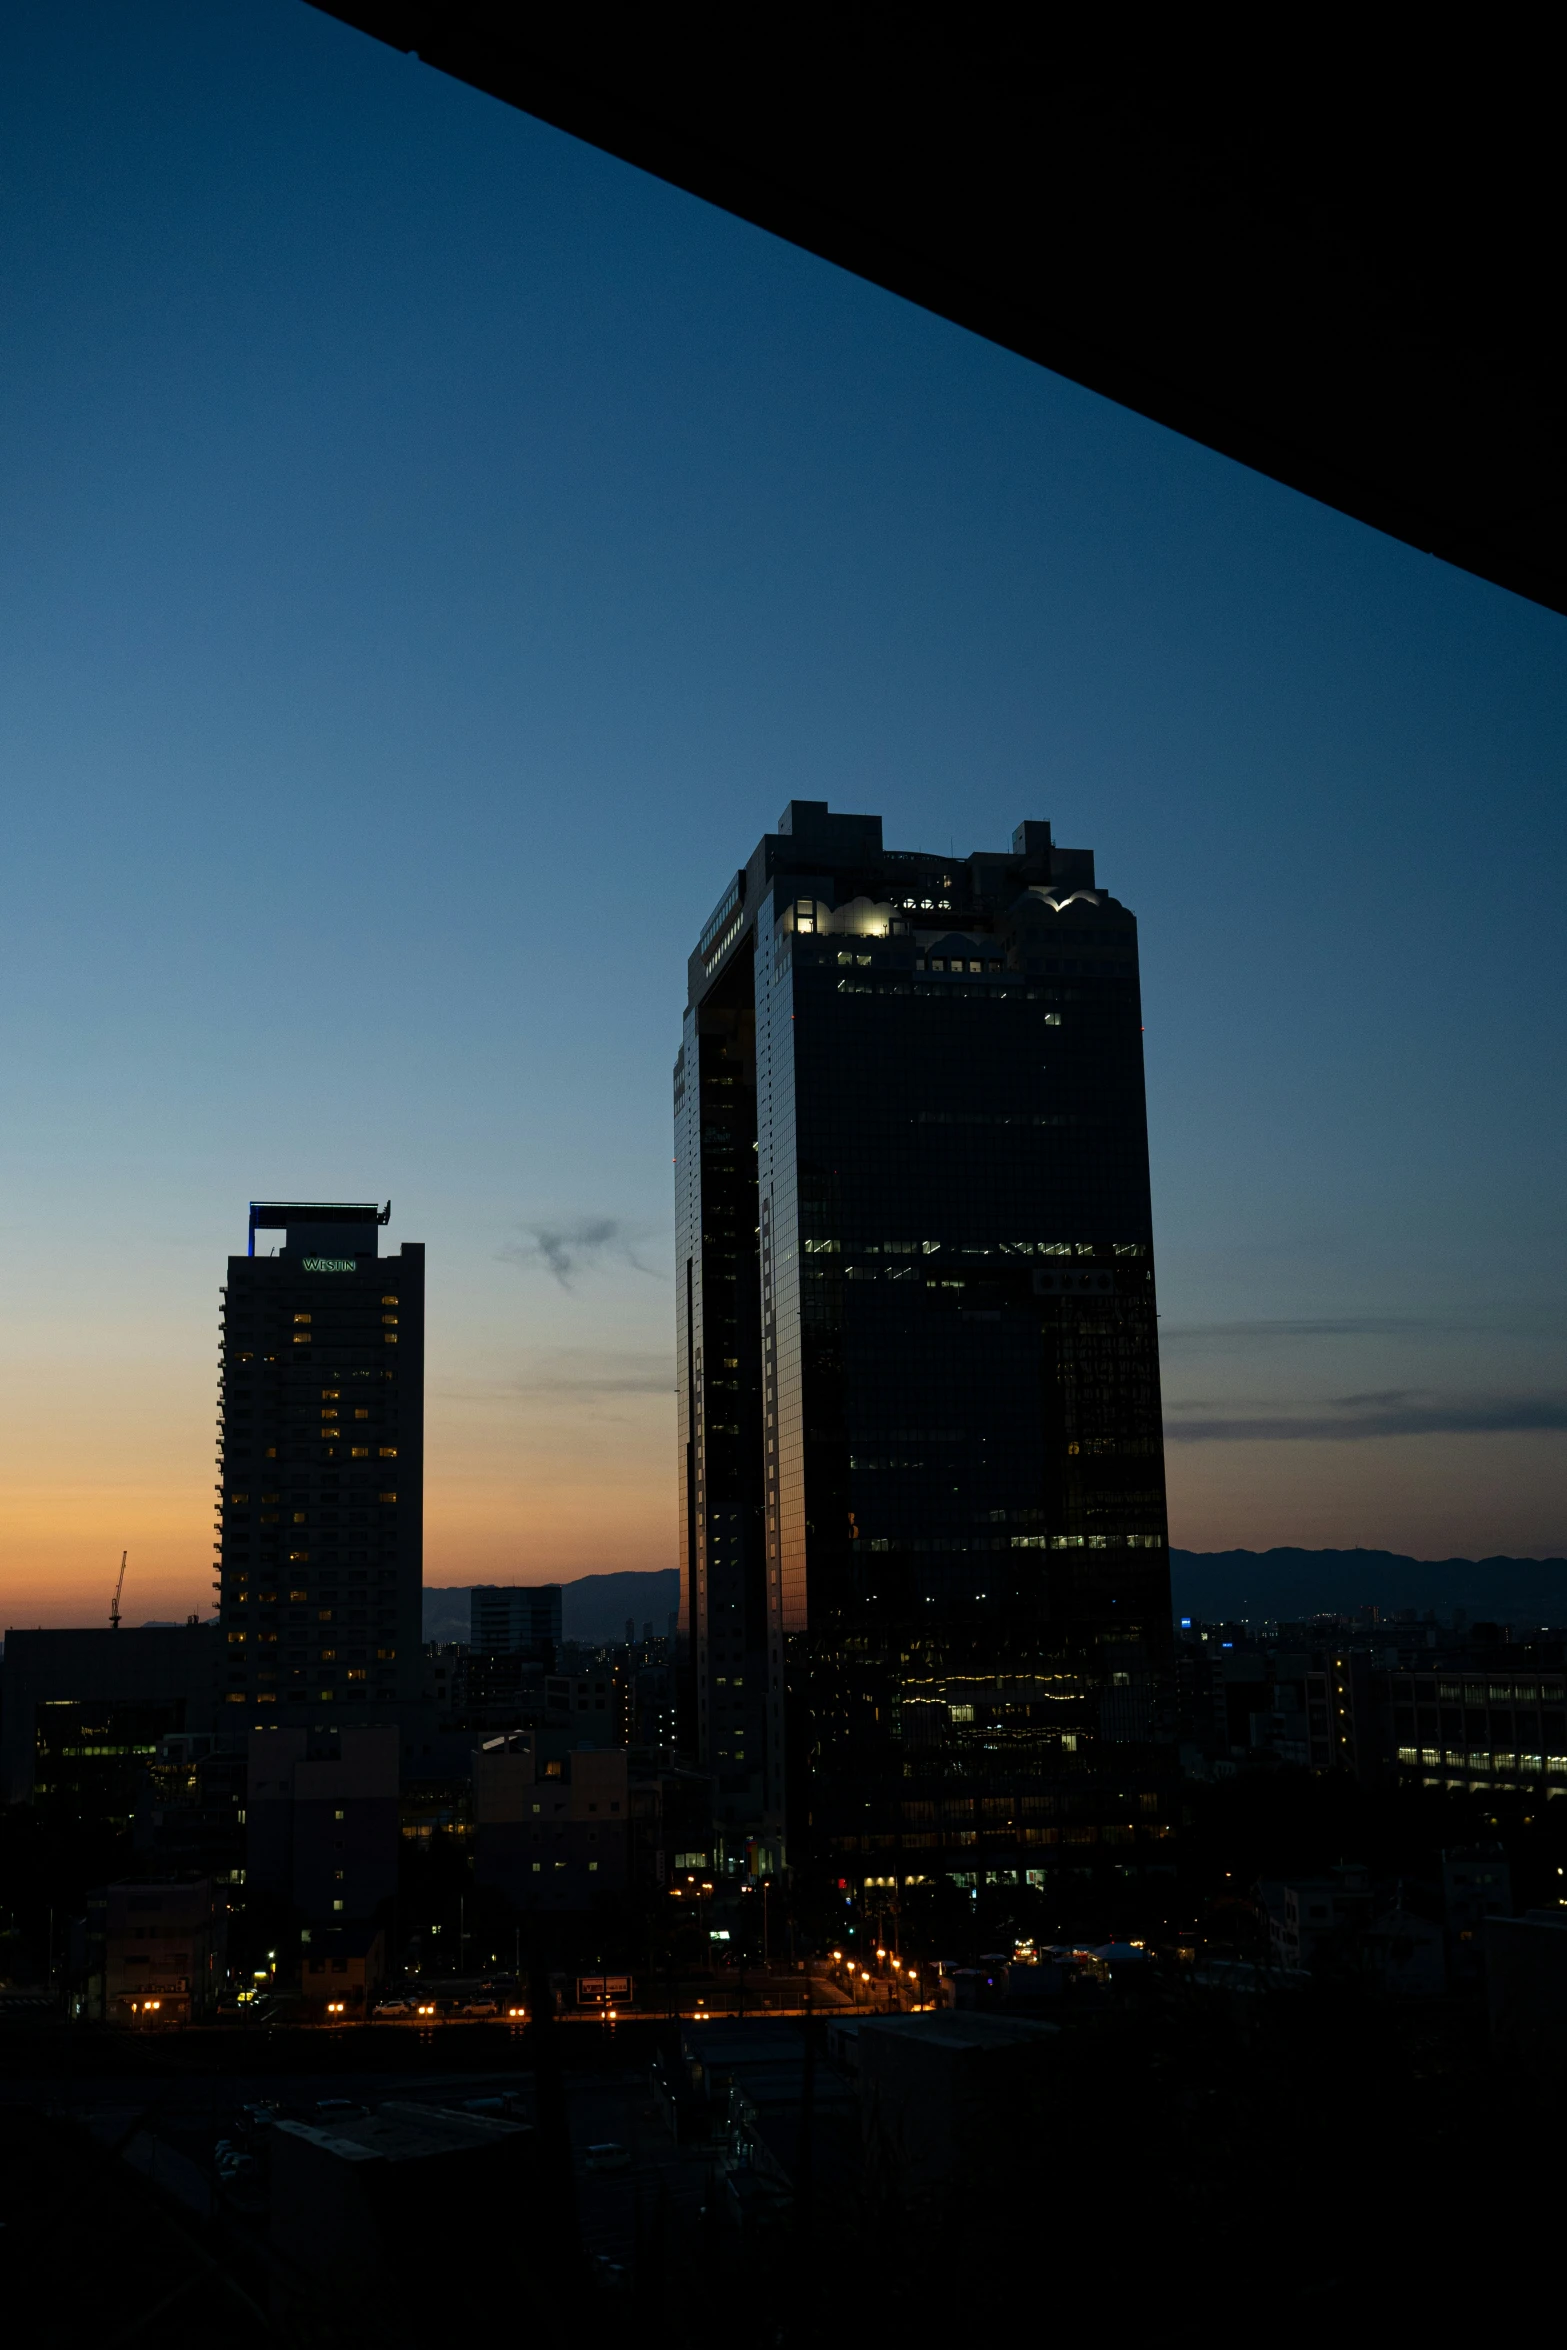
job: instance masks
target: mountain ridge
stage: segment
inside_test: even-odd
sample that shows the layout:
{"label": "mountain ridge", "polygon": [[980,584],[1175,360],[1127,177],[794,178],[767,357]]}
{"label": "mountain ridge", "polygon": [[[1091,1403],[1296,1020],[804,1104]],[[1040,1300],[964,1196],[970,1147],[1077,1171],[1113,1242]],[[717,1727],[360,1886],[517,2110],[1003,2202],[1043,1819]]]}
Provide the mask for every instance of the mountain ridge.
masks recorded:
{"label": "mountain ridge", "polygon": [[[1232,1550],[1211,1553],[1171,1550],[1172,1602],[1175,1614],[1216,1620],[1300,1619],[1319,1614],[1352,1614],[1373,1606],[1386,1615],[1408,1607],[1449,1620],[1460,1610],[1471,1619],[1506,1621],[1526,1627],[1567,1622],[1567,1558],[1486,1557],[1431,1560],[1376,1549],[1330,1550],[1277,1547],[1264,1551]],[[568,1640],[595,1643],[621,1640],[628,1616],[640,1627],[651,1618],[657,1633],[665,1632],[680,1595],[678,1569],[599,1572],[563,1581],[563,1631]],[[466,1641],[470,1586],[427,1586],[424,1593],[424,1639]]]}

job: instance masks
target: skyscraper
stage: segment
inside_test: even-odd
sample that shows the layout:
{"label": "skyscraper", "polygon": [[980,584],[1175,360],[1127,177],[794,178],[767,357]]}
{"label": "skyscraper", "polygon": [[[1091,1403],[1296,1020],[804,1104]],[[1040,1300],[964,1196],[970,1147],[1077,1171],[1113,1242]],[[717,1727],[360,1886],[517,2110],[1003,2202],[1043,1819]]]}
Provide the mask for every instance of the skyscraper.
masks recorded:
{"label": "skyscraper", "polygon": [[[220,1368],[220,1552],[222,1716],[254,1726],[332,1727],[399,1718],[390,1708],[416,1704],[421,1687],[424,1245],[404,1243],[399,1256],[379,1257],[378,1230],[391,1213],[372,1204],[256,1202],[250,1208],[249,1254],[229,1258]],[[257,1255],[256,1234],[280,1231],[282,1247]]]}
{"label": "skyscraper", "polygon": [[930,1876],[1035,1875],[1108,1843],[1132,1866],[1165,1834],[1169,1580],[1135,918],[1095,882],[1092,853],[1056,849],[1046,823],[1021,824],[1010,853],[947,857],[883,850],[880,820],[796,800],[724,892],[691,957],[684,1038],[675,1073],[685,1735],[715,1779],[726,1832],[787,1836],[792,1861],[871,1886]]}

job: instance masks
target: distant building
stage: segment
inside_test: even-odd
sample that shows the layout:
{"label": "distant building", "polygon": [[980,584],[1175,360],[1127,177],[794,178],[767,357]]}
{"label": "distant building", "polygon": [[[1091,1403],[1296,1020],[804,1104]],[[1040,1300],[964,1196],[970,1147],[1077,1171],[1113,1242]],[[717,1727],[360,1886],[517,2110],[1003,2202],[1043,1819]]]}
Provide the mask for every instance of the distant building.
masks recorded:
{"label": "distant building", "polygon": [[50,1630],[9,1630],[0,1673],[0,1759],[5,1802],[39,1801],[83,1819],[129,1822],[143,1775],[165,1734],[210,1727],[218,1636],[214,1626],[196,1621],[187,1625]]}
{"label": "distant building", "polygon": [[624,1897],[631,1879],[631,1812],[628,1756],[622,1747],[583,1747],[553,1761],[537,1758],[533,1738],[522,1736],[481,1747],[473,1756],[474,1883],[503,1893],[516,1909],[588,1910]]}
{"label": "distant building", "polygon": [[632,1687],[629,1677],[616,1667],[590,1673],[550,1675],[545,1682],[546,1719],[571,1730],[575,1743],[625,1746],[630,1742]]}
{"label": "distant building", "polygon": [[[397,1720],[417,1711],[422,1687],[424,1248],[408,1242],[395,1257],[378,1257],[378,1229],[386,1215],[373,1204],[275,1202],[250,1205],[249,1255],[229,1259],[220,1369],[222,1497],[219,1522],[223,1665],[220,1701],[227,1717],[244,1726],[345,1727],[356,1720]],[[273,1230],[284,1236],[277,1253],[256,1254],[256,1235]]]}
{"label": "distant building", "polygon": [[235,1887],[244,1883],[246,1846],[245,1816],[248,1766],[248,1736],[184,1731],[165,1734],[145,1769],[137,1797],[133,1829],[137,1854],[165,1870],[201,1874]]}
{"label": "distant building", "polygon": [[1455,1981],[1477,1982],[1483,1970],[1487,1919],[1512,1916],[1513,1902],[1510,1866],[1500,1847],[1445,1850],[1442,1856],[1442,1889],[1450,1962]]}
{"label": "distant building", "polygon": [[308,1929],[309,1938],[301,1950],[301,1992],[314,2021],[332,2021],[334,2014],[347,2021],[363,2021],[385,1976],[385,1931],[381,1926]]}
{"label": "distant building", "polygon": [[396,1894],[399,1848],[400,1740],[394,1724],[329,1732],[283,1729],[250,1733],[246,1808],[248,1907],[267,1899],[284,1902],[307,1920],[327,1924],[371,1921]]}
{"label": "distant building", "polygon": [[1389,1675],[1391,1761],[1399,1777],[1463,1789],[1513,1785],[1541,1787],[1546,1793],[1567,1793],[1567,1683],[1558,1646],[1550,1669],[1526,1649],[1499,1643],[1465,1658],[1435,1659],[1421,1671],[1398,1670]]}
{"label": "distant building", "polygon": [[1567,1642],[1558,1631],[1515,1643],[1503,1627],[1482,1624],[1442,1633],[1409,1615],[1375,1624],[1333,1619],[1274,1627],[1182,1622],[1177,1651],[1183,1765],[1199,1775],[1222,1776],[1238,1770],[1287,1766],[1351,1772],[1369,1785],[1387,1778],[1474,1793],[1511,1789],[1567,1794]]}
{"label": "distant building", "polygon": [[553,1671],[562,1637],[562,1586],[554,1585],[476,1586],[470,1593],[470,1647],[477,1652],[527,1657]]}
{"label": "distant building", "polygon": [[1303,1877],[1263,1887],[1269,1919],[1271,1954],[1275,1965],[1290,1973],[1309,1971],[1321,1948],[1333,1937],[1370,1927],[1375,1899],[1369,1870],[1357,1865],[1342,1865],[1321,1876]]}
{"label": "distant building", "polygon": [[223,1977],[226,1940],[226,1909],[222,1897],[208,1880],[172,1884],[113,1884],[88,1896],[87,1916],[85,2010],[91,2020],[161,2028],[200,2020],[214,2012]]}
{"label": "distant building", "polygon": [[473,1756],[474,1882],[501,1894],[516,1909],[588,1910],[630,1895],[654,1894],[669,1887],[686,1866],[706,1867],[712,1847],[711,1781],[655,1753],[583,1745],[558,1753],[555,1739],[526,1732],[486,1742]]}

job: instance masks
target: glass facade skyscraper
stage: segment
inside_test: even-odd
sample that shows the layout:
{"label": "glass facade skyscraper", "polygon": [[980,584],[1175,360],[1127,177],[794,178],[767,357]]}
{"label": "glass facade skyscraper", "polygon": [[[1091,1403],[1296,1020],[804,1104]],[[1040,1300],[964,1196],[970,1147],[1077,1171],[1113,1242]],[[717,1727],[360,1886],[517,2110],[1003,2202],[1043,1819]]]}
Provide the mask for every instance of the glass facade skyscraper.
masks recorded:
{"label": "glass facade skyscraper", "polygon": [[725,891],[691,958],[683,1042],[675,1073],[684,1700],[688,1743],[714,1776],[725,1834],[783,1840],[794,1864],[871,1887],[940,1875],[1039,1876],[1108,1845],[1128,1867],[1153,1864],[1169,1823],[1169,1578],[1135,918],[1095,882],[1092,853],[1056,849],[1046,823],[1021,824],[1009,852],[955,858],[884,850],[879,820],[796,800]]}
{"label": "glass facade skyscraper", "polygon": [[[249,1254],[230,1258],[224,1299],[220,1380],[220,1718],[250,1726],[330,1727],[399,1719],[419,1702],[422,1680],[422,1532],[425,1247],[405,1242],[399,1254],[380,1258],[377,1239],[386,1215],[373,1203],[257,1202],[250,1210]],[[256,1254],[257,1233],[279,1233],[282,1246]]]}

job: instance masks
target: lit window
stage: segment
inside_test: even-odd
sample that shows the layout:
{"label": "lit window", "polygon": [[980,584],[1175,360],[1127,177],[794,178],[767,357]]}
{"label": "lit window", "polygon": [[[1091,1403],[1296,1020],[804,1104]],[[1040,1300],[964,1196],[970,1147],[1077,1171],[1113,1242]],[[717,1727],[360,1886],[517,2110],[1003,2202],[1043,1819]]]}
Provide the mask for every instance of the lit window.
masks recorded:
{"label": "lit window", "polygon": [[380,1302],[385,1306],[397,1306],[399,1303],[399,1298],[394,1295],[383,1295]]}
{"label": "lit window", "polygon": [[370,1416],[370,1412],[368,1407],[356,1407],[353,1415],[356,1420],[367,1420]]}
{"label": "lit window", "polygon": [[308,1591],[304,1589],[291,1589],[289,1594],[290,1602],[302,1602],[308,1599]]}
{"label": "lit window", "polygon": [[383,1331],[383,1343],[389,1345],[394,1345],[398,1343],[398,1339],[396,1333]]}
{"label": "lit window", "polygon": [[369,1459],[371,1449],[366,1446],[354,1446],[349,1449],[351,1450],[351,1459]]}
{"label": "lit window", "polygon": [[322,1609],[318,1611],[318,1621],[323,1623],[331,1621],[332,1613],[331,1609]]}
{"label": "lit window", "polygon": [[334,1402],[340,1400],[341,1391],[336,1389],[323,1389],[321,1393],[323,1402]]}
{"label": "lit window", "polygon": [[380,1502],[384,1504],[395,1504],[398,1498],[396,1491],[381,1491],[378,1497]]}
{"label": "lit window", "polygon": [[296,1312],[293,1317],[293,1321],[297,1325],[303,1324],[308,1325],[313,1320],[310,1312]]}
{"label": "lit window", "polygon": [[335,1648],[329,1647],[323,1647],[320,1652],[321,1661],[335,1661]]}
{"label": "lit window", "polygon": [[294,1334],[293,1344],[308,1344],[312,1342],[311,1332]]}
{"label": "lit window", "polygon": [[350,1682],[363,1681],[367,1678],[366,1668],[350,1668],[347,1673],[347,1678]]}
{"label": "lit window", "polygon": [[343,1911],[345,1907],[345,1902],[343,1898],[339,1897],[335,1897],[332,1905],[334,1911]]}
{"label": "lit window", "polygon": [[395,1459],[397,1455],[397,1446],[381,1446],[379,1450],[379,1457],[383,1459]]}
{"label": "lit window", "polygon": [[398,1326],[398,1318],[396,1315],[384,1314],[382,1318],[384,1326],[394,1328]]}
{"label": "lit window", "polygon": [[244,1631],[230,1631],[227,1636],[229,1644],[241,1644],[245,1641],[246,1635]]}

